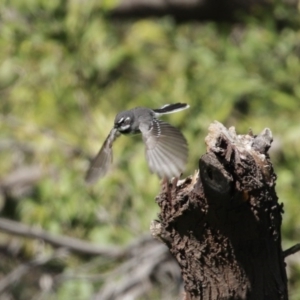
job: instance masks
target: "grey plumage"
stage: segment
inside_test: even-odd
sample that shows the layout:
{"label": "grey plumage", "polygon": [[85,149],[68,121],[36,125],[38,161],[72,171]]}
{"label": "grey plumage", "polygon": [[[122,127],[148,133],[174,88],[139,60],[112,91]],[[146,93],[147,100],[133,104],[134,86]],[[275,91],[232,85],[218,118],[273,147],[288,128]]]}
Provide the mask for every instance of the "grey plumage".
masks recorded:
{"label": "grey plumage", "polygon": [[150,170],[161,178],[166,178],[179,177],[183,171],[186,163],[187,162],[188,150],[187,142],[182,134],[179,130],[167,123],[154,118],[152,127],[149,129],[145,128],[146,126],[141,125],[140,128],[146,148],[146,156]]}
{"label": "grey plumage", "polygon": [[161,178],[165,178],[169,179],[173,177],[179,177],[186,165],[188,154],[188,146],[186,140],[183,135],[178,129],[167,123],[156,118],[161,115],[179,111],[190,107],[186,104],[178,103],[164,106],[158,109],[151,109],[142,107],[138,107],[131,110],[120,112],[115,119],[114,126],[97,155],[92,161],[89,169],[86,175],[86,182],[92,183],[106,174],[112,161],[112,145],[114,140],[121,134],[128,134],[141,133],[146,147],[146,158],[151,172],[155,173]]}
{"label": "grey plumage", "polygon": [[99,178],[103,177],[107,173],[112,162],[113,158],[112,146],[113,142],[120,134],[117,130],[118,129],[113,128],[103,144],[101,148],[96,156],[91,162],[90,166],[87,172],[85,179],[87,183],[93,183]]}

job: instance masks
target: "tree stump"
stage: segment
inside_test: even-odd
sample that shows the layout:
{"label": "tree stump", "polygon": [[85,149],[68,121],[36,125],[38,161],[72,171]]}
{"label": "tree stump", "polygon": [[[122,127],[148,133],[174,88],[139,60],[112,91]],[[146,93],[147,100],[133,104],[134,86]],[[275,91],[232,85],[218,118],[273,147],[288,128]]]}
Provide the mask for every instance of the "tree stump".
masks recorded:
{"label": "tree stump", "polygon": [[237,135],[233,127],[226,129],[221,123],[214,121],[209,128],[209,133],[205,140],[207,147],[207,153],[202,156],[199,162],[200,171],[184,180],[163,185],[161,193],[157,196],[156,200],[161,210],[158,221],[153,221],[151,227],[151,234],[165,243],[181,268],[186,294],[186,299],[201,299],[205,300],[226,299],[269,300],[288,299],[287,288],[287,280],[283,253],[281,246],[281,234],[280,230],[283,210],[283,205],[279,204],[275,189],[276,177],[268,153],[272,140],[272,132],[268,129],[264,129],[259,135],[255,136],[250,132],[244,135]]}

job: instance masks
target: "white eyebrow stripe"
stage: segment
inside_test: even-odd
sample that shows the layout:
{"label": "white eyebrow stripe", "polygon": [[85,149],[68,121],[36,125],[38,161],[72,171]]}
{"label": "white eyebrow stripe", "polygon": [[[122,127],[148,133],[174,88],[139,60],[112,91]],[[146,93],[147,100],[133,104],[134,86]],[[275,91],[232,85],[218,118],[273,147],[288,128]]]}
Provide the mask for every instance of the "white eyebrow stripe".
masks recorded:
{"label": "white eyebrow stripe", "polygon": [[131,119],[132,118],[128,117],[124,120],[126,121]]}
{"label": "white eyebrow stripe", "polygon": [[122,123],[124,119],[124,117],[123,117],[118,121],[117,122],[118,124]]}

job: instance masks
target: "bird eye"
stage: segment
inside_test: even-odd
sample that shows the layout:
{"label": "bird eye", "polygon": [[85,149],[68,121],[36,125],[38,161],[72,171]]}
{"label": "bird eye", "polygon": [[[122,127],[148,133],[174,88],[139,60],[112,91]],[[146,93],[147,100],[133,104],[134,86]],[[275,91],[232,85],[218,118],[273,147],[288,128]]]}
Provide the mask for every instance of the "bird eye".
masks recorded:
{"label": "bird eye", "polygon": [[130,117],[126,117],[126,118],[123,117],[121,118],[117,121],[115,123],[115,128],[117,128],[120,132],[124,132],[128,130],[130,128],[131,124],[131,119]]}
{"label": "bird eye", "polygon": [[123,122],[124,125],[126,125],[130,124],[131,120],[128,116]]}

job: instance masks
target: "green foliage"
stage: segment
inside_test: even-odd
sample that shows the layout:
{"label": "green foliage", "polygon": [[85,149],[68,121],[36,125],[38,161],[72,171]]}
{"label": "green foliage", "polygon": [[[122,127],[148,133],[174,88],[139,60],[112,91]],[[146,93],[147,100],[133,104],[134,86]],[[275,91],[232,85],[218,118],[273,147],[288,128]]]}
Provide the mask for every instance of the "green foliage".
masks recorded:
{"label": "green foliage", "polygon": [[54,299],[60,299],[58,300],[71,299],[78,300],[85,299],[89,299],[90,295],[92,294],[93,290],[92,284],[90,284],[86,281],[74,280],[70,281],[69,281],[60,288],[57,293],[57,298]]}
{"label": "green foliage", "polygon": [[[0,152],[0,176],[4,178],[9,172],[23,165],[39,164],[47,174],[37,185],[32,193],[16,203],[16,213],[8,216],[29,224],[39,225],[53,233],[59,233],[86,239],[102,245],[127,243],[137,235],[148,231],[150,220],[154,219],[158,210],[154,199],[159,190],[159,180],[149,173],[144,157],[144,148],[139,137],[119,138],[114,149],[114,166],[109,175],[93,187],[87,187],[83,180],[89,157],[96,153],[112,126],[115,114],[119,111],[137,106],[158,107],[166,103],[188,102],[192,109],[165,118],[181,129],[190,143],[190,159],[185,175],[193,173],[199,158],[205,151],[204,139],[209,124],[215,119],[244,133],[251,127],[256,134],[266,127],[271,128],[275,139],[272,155],[278,177],[277,191],[279,198],[286,205],[283,223],[284,245],[290,245],[299,239],[300,221],[299,217],[300,145],[299,111],[300,107],[300,40],[299,13],[280,3],[276,8],[276,20],[266,17],[262,23],[252,19],[241,25],[188,23],[178,25],[169,17],[124,22],[112,21],[105,16],[116,1],[53,1],[33,0],[29,1],[11,0],[0,8],[1,19],[0,52],[0,88],[1,92],[0,111],[0,139],[14,144]],[[56,299],[87,299],[95,290],[91,283],[73,281],[64,282],[58,289]],[[293,288],[299,290],[299,273],[296,281],[293,276]]]}

